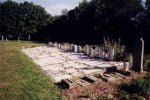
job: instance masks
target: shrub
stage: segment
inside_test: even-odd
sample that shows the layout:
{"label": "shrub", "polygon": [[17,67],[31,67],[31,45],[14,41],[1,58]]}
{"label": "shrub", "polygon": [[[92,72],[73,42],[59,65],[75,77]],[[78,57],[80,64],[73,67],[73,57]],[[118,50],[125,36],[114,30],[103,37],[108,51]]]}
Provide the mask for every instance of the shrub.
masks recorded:
{"label": "shrub", "polygon": [[131,100],[130,96],[128,95],[122,95],[120,99],[121,100]]}
{"label": "shrub", "polygon": [[133,81],[130,86],[130,89],[132,92],[144,95],[150,95],[150,79],[140,79]]}
{"label": "shrub", "polygon": [[150,59],[149,59],[145,61],[144,66],[145,67],[149,68],[150,70]]}

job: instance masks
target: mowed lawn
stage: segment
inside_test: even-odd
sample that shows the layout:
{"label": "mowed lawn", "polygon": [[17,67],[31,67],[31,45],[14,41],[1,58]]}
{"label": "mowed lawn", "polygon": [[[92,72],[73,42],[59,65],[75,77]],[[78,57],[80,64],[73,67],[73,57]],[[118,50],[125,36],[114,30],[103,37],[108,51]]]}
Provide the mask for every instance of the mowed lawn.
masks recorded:
{"label": "mowed lawn", "polygon": [[0,100],[56,100],[61,99],[60,95],[60,91],[50,80],[38,66],[32,62],[32,60],[22,52],[21,51],[22,47],[29,47],[44,45],[46,44],[38,43],[27,42],[25,41],[17,42],[13,41],[3,42],[0,41]]}

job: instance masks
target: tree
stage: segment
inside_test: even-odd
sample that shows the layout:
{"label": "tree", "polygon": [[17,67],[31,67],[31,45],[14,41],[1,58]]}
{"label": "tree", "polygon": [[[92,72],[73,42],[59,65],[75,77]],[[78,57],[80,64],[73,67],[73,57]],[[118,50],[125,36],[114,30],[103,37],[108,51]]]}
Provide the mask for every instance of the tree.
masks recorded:
{"label": "tree", "polygon": [[18,37],[18,41],[21,37],[22,38],[26,39],[24,38],[28,37],[28,35],[36,33],[48,24],[51,19],[51,15],[48,14],[45,10],[45,9],[40,6],[36,5],[35,5],[32,3],[27,2],[21,3],[19,4],[12,1],[6,1],[0,5],[1,16],[0,17],[0,25],[1,23],[0,33],[4,34],[3,35],[15,38]]}
{"label": "tree", "polygon": [[61,14],[63,15],[67,15],[68,11],[69,10],[65,8],[65,9],[62,10]]}

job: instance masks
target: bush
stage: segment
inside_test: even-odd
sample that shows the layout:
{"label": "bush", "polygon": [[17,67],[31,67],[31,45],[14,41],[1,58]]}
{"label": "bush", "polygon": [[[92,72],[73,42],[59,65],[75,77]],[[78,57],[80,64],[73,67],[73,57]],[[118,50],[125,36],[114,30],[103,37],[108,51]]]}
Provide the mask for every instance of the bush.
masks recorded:
{"label": "bush", "polygon": [[149,68],[150,70],[150,59],[149,59],[145,61],[144,66],[145,67]]}
{"label": "bush", "polygon": [[134,81],[133,81],[131,85],[130,84],[130,89],[132,92],[144,95],[150,95],[150,79],[139,79]]}

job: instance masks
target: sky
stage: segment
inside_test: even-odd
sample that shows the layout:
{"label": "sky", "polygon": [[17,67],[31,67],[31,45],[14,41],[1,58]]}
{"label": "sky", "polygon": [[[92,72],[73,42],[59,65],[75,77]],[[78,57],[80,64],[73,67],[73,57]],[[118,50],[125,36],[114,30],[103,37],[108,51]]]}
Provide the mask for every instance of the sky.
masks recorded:
{"label": "sky", "polygon": [[[83,1],[81,0],[11,0],[13,1],[20,2],[18,3],[26,1],[31,2],[32,2],[37,5],[40,5],[45,8],[45,10],[49,13],[54,16],[55,15],[61,15],[61,11],[66,8],[66,9],[70,10],[74,8],[80,4],[78,3]],[[144,6],[146,5],[144,4],[146,0],[142,0],[143,1],[142,4]],[[6,0],[0,0],[1,2],[8,1]],[[89,1],[91,0],[86,0]]]}
{"label": "sky", "polygon": [[[13,1],[20,2],[18,3],[26,1],[31,2],[33,2],[35,4],[40,5],[45,8],[45,10],[49,13],[53,15],[60,15],[62,10],[66,8],[66,9],[70,10],[74,8],[80,4],[78,3],[83,1],[81,0],[11,0]],[[4,2],[2,1],[8,1],[6,0],[0,0],[0,1]]]}

